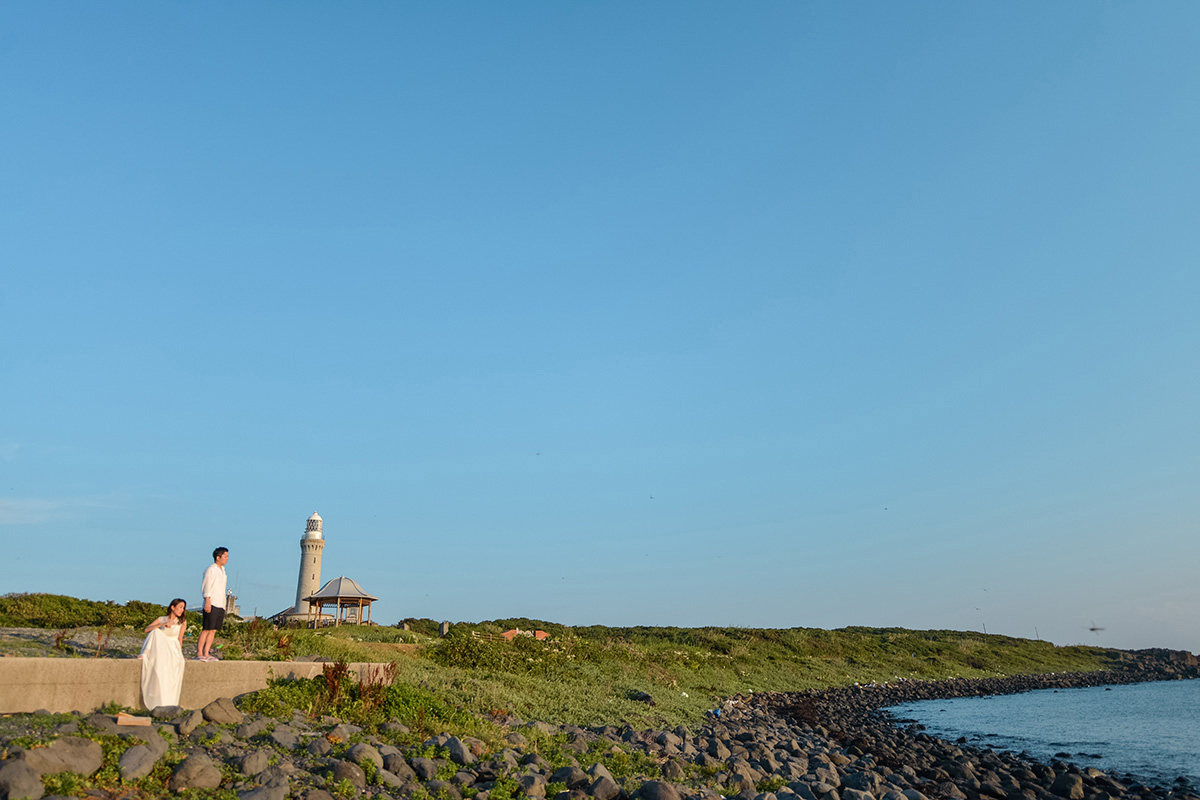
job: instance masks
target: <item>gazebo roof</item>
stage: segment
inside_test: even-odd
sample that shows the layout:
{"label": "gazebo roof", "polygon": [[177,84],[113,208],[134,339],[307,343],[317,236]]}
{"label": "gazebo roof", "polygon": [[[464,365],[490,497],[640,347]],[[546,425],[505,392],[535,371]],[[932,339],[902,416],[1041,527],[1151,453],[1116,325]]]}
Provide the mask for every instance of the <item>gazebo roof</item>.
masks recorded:
{"label": "gazebo roof", "polygon": [[336,601],[351,600],[358,600],[375,601],[379,599],[365,592],[359,584],[353,580],[343,575],[329,581],[316,592],[302,599],[308,601],[326,601],[331,603]]}

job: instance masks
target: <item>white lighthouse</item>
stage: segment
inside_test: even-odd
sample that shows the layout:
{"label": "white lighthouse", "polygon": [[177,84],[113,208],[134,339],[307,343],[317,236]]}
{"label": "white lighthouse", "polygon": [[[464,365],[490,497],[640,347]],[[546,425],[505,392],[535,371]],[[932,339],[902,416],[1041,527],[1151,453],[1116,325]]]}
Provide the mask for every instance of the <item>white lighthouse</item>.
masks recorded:
{"label": "white lighthouse", "polygon": [[322,551],[325,543],[322,528],[322,518],[315,511],[307,520],[304,534],[300,540],[301,556],[299,570],[295,605],[288,615],[303,618],[307,618],[309,611],[308,604],[304,599],[318,591],[321,586],[321,567]]}

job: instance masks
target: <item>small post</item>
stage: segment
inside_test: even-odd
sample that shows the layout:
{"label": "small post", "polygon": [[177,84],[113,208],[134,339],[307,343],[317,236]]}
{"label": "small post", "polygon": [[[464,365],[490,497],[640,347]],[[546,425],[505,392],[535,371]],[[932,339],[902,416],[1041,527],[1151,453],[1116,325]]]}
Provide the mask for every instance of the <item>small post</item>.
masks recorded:
{"label": "small post", "polygon": [[450,623],[447,621],[443,621],[439,627],[439,634],[440,638],[444,638],[448,635],[450,628]]}

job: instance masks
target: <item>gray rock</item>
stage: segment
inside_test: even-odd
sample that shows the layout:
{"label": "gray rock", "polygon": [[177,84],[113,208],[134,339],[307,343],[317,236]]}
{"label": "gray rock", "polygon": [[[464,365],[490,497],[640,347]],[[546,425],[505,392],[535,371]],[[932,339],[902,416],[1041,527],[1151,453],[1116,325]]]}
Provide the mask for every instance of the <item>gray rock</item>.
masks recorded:
{"label": "gray rock", "polygon": [[307,750],[310,754],[317,756],[323,756],[328,754],[332,749],[331,743],[324,737],[318,737],[309,743]]}
{"label": "gray rock", "polygon": [[835,789],[841,785],[841,779],[837,769],[831,766],[823,766],[817,765],[812,771],[817,783],[822,783],[827,784]]}
{"label": "gray rock", "polygon": [[[842,777],[841,784],[844,788],[852,789],[877,795],[882,782],[881,776],[873,772],[851,772]],[[843,790],[843,798],[848,797]]]}
{"label": "gray rock", "polygon": [[585,787],[589,784],[590,780],[589,775],[577,766],[564,766],[554,772],[550,778],[550,782],[566,784],[567,789],[577,789]]}
{"label": "gray rock", "polygon": [[433,760],[426,758],[415,758],[411,760],[411,766],[417,776],[423,781],[427,781],[431,780],[435,777],[437,770],[437,765]]}
{"label": "gray rock", "polygon": [[590,800],[589,796],[582,790],[577,789],[573,790],[565,790],[560,792],[555,795],[554,800]]}
{"label": "gray rock", "polygon": [[151,716],[157,719],[170,720],[182,716],[184,709],[176,704],[171,706],[159,706],[151,711]]}
{"label": "gray rock", "polygon": [[464,770],[460,770],[452,777],[450,782],[461,789],[473,785],[476,781],[476,776],[472,772]]}
{"label": "gray rock", "polygon": [[430,780],[425,785],[427,790],[432,796],[437,797],[443,793],[453,800],[461,800],[462,796],[458,788],[451,783],[440,780]]}
{"label": "gray rock", "polygon": [[208,721],[219,725],[230,724],[240,724],[244,719],[244,715],[236,707],[231,698],[218,698],[201,709],[204,719]]}
{"label": "gray rock", "polygon": [[[289,793],[289,788],[286,784],[281,786],[264,785],[248,790],[239,792],[238,795],[239,800],[286,800]],[[311,791],[307,797],[312,797]]]}
{"label": "gray rock", "polygon": [[403,756],[397,753],[389,753],[383,756],[383,765],[384,769],[398,778],[405,782],[411,781],[416,779],[416,774]]}
{"label": "gray rock", "polygon": [[677,781],[684,778],[685,772],[680,764],[674,759],[669,759],[662,765],[661,770],[664,778],[670,781]]}
{"label": "gray rock", "polygon": [[604,777],[615,782],[615,780],[610,771],[606,768],[604,764],[600,762],[595,762],[587,771],[588,775],[594,778]]}
{"label": "gray rock", "polygon": [[266,751],[260,750],[256,750],[236,760],[235,764],[241,773],[252,776],[258,774],[267,768],[269,761],[269,757]]}
{"label": "gray rock", "polygon": [[537,721],[527,723],[525,727],[535,730],[548,735],[556,734],[559,731],[557,727],[549,723]]}
{"label": "gray rock", "polygon": [[609,776],[602,775],[595,778],[587,790],[588,794],[597,800],[615,800],[621,793],[621,787]]}
{"label": "gray rock", "polygon": [[0,763],[0,795],[8,800],[38,800],[44,796],[44,788],[40,776],[34,768],[22,760],[14,759],[8,759]]}
{"label": "gray rock", "polygon": [[269,725],[268,721],[260,718],[255,719],[248,719],[238,726],[234,733],[237,738],[244,739],[249,739],[263,732]]}
{"label": "gray rock", "polygon": [[801,800],[817,800],[815,794],[807,783],[800,781],[793,781],[788,784],[788,788]]}
{"label": "gray rock", "polygon": [[255,775],[254,779],[256,783],[267,786],[271,786],[275,787],[280,786],[289,787],[289,779],[287,774],[280,766],[268,766]]}
{"label": "gray rock", "polygon": [[26,763],[40,775],[68,772],[87,777],[99,770],[103,760],[103,751],[100,744],[94,741],[77,737],[63,737],[53,742],[47,747],[22,751],[17,757]]}
{"label": "gray rock", "polygon": [[527,739],[519,733],[515,732],[509,734],[505,737],[505,741],[518,747],[523,747],[527,745]]}
{"label": "gray rock", "polygon": [[1064,772],[1056,777],[1050,787],[1051,793],[1069,800],[1083,800],[1085,795],[1082,776],[1074,773]]}
{"label": "gray rock", "polygon": [[203,714],[200,710],[194,710],[178,723],[177,729],[180,736],[188,736],[205,721]]}
{"label": "gray rock", "polygon": [[722,760],[728,759],[732,754],[724,742],[717,738],[711,738],[706,748],[706,752],[713,757]]}
{"label": "gray rock", "polygon": [[327,735],[332,739],[336,739],[340,742],[348,742],[353,735],[362,731],[361,727],[353,725],[342,723],[333,728]]}
{"label": "gray rock", "polygon": [[385,786],[393,788],[401,788],[409,782],[402,779],[387,769],[382,769],[377,772],[378,780]]}
{"label": "gray rock", "polygon": [[811,791],[816,800],[840,800],[836,787],[826,782],[819,781],[811,785]]}
{"label": "gray rock", "polygon": [[385,766],[383,758],[380,754],[373,746],[363,743],[359,743],[352,746],[347,752],[345,756],[360,766],[369,761],[378,769],[383,769]]}
{"label": "gray rock", "polygon": [[334,760],[333,767],[331,773],[332,780],[336,783],[346,779],[359,790],[364,790],[367,784],[365,773],[358,765],[350,761],[342,760]]}
{"label": "gray rock", "polygon": [[123,781],[135,781],[150,774],[162,754],[155,753],[148,745],[143,744],[131,747],[124,752],[117,763]]}
{"label": "gray rock", "polygon": [[322,789],[312,789],[304,795],[304,800],[336,800],[330,793]]}
{"label": "gray rock", "polygon": [[652,780],[644,782],[637,792],[637,796],[643,800],[680,800],[679,794],[676,788],[670,783],[663,781]]}
{"label": "gray rock", "polygon": [[517,780],[518,784],[523,794],[530,797],[545,797],[546,789],[546,782],[543,776],[536,774],[528,774],[520,776]]}
{"label": "gray rock", "polygon": [[195,754],[187,758],[177,766],[169,782],[169,786],[172,791],[179,791],[187,789],[209,789],[216,788],[221,784],[222,774],[220,770],[207,755]]}
{"label": "gray rock", "polygon": [[268,737],[277,747],[286,750],[293,750],[299,745],[299,737],[296,731],[288,725],[280,725],[275,728]]}
{"label": "gray rock", "polygon": [[446,744],[451,758],[455,763],[466,766],[474,763],[476,759],[469,746],[457,737],[451,737]]}
{"label": "gray rock", "polygon": [[875,796],[869,792],[846,787],[844,783],[841,792],[842,800],[876,800]]}
{"label": "gray rock", "polygon": [[909,788],[911,789],[904,789],[902,793],[907,800],[930,800],[924,794],[919,791]]}
{"label": "gray rock", "polygon": [[389,721],[380,726],[380,731],[391,734],[403,734],[411,732],[408,727],[396,721]]}

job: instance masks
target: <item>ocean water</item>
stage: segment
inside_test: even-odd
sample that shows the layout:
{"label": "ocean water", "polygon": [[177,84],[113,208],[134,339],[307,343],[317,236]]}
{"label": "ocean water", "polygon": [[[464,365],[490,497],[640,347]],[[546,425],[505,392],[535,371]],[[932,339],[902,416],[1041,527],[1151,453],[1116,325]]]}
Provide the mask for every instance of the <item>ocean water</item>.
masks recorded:
{"label": "ocean water", "polygon": [[1082,767],[1093,766],[1119,779],[1128,772],[1150,783],[1169,786],[1178,777],[1186,777],[1193,786],[1200,786],[1200,679],[1060,690],[1039,690],[1022,694],[914,702],[889,708],[895,720],[914,720],[926,726],[927,733],[952,741],[965,735],[972,746],[1026,753],[1046,763],[1061,752],[1071,753],[1070,761]]}

